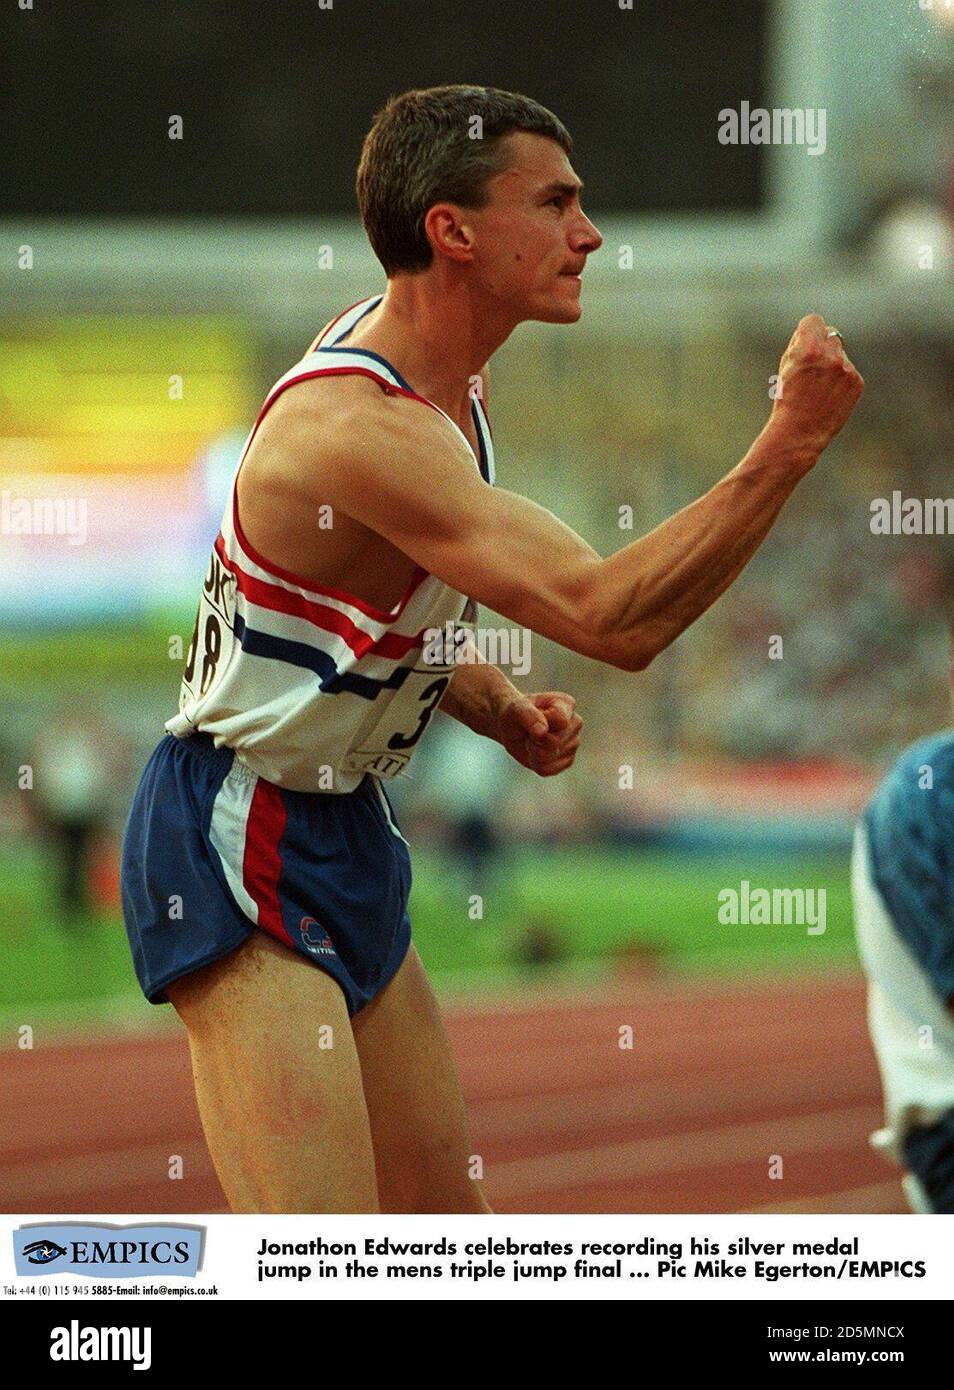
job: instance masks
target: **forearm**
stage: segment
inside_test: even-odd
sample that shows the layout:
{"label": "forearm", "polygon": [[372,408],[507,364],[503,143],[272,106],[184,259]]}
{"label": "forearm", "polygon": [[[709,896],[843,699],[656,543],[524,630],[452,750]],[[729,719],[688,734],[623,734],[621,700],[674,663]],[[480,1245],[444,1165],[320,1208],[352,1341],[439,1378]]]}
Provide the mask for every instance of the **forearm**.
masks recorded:
{"label": "forearm", "polygon": [[472,648],[471,660],[457,667],[438,708],[477,733],[487,737],[494,737],[500,712],[508,702],[519,695],[519,691],[497,667],[483,660]]}
{"label": "forearm", "polygon": [[771,528],[783,505],[817,457],[807,452],[797,453],[782,433],[768,424],[739,464],[711,490],[645,536],[601,562],[599,575],[601,627],[609,642],[634,669],[642,669],[714,603],[747,564]]}

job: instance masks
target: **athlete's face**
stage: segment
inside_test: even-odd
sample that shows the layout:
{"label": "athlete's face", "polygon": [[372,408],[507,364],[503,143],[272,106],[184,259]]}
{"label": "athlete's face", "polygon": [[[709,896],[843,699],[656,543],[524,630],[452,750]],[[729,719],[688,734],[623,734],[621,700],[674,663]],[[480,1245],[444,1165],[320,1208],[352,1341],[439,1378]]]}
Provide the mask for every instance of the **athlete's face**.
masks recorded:
{"label": "athlete's face", "polygon": [[580,317],[581,276],[588,255],[602,244],[602,236],[581,210],[578,192],[582,186],[561,146],[547,137],[517,131],[505,138],[509,158],[506,170],[490,179],[488,205],[475,212],[467,212],[475,233],[474,260],[484,286],[493,297],[506,303],[519,320],[571,323]]}

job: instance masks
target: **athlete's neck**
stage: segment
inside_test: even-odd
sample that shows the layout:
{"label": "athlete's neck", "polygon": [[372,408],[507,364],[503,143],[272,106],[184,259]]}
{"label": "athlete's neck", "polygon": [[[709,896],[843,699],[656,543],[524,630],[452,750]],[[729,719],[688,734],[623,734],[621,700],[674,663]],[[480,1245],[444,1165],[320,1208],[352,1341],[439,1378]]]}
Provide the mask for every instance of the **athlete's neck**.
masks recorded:
{"label": "athlete's neck", "polygon": [[454,282],[436,270],[414,275],[403,274],[389,280],[383,300],[347,339],[347,345],[375,351],[388,360],[417,391],[457,420],[467,413],[473,394],[473,381],[516,324],[512,318],[504,318],[485,302],[478,304],[474,292],[461,281]]}

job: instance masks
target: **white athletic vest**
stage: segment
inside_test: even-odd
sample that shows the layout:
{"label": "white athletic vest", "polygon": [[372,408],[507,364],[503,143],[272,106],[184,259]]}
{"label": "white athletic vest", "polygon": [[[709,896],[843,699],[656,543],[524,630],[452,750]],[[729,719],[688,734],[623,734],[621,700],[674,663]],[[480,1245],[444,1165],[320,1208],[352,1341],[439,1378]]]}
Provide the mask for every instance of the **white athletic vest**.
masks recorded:
{"label": "white athletic vest", "polygon": [[[290,790],[348,792],[355,789],[366,772],[387,779],[403,772],[454,672],[454,646],[425,637],[429,629],[451,634],[462,627],[467,598],[418,566],[401,598],[387,613],[344,591],[312,585],[257,554],[242,532],[237,506],[237,474],[263,417],[280,394],[298,382],[318,375],[365,374],[390,392],[420,400],[443,415],[466,442],[464,434],[445,412],[418,395],[388,363],[374,353],[338,344],[380,300],[380,294],[350,307],[323,330],[301,361],[274,384],[244,445],[203,588],[180,691],[179,712],[164,725],[167,731],[180,738],[201,730],[235,751],[238,759],[262,778]],[[473,462],[489,485],[495,480],[491,431],[481,402],[471,404],[481,456]]]}

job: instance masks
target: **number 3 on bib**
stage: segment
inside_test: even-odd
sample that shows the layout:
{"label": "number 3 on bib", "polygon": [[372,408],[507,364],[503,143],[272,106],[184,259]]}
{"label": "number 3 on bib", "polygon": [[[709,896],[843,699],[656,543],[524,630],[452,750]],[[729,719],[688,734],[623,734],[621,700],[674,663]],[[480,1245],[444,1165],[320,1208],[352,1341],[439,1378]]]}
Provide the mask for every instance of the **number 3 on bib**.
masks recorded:
{"label": "number 3 on bib", "polygon": [[403,771],[410,759],[412,751],[423,735],[449,684],[459,661],[467,631],[474,625],[459,620],[446,626],[454,628],[453,640],[428,641],[420,656],[420,663],[405,670],[400,686],[383,709],[373,709],[340,764],[345,772],[365,771],[384,779],[393,778]]}
{"label": "number 3 on bib", "polygon": [[396,731],[389,739],[387,747],[392,750],[405,750],[414,746],[420,738],[450,681],[450,677],[442,677],[431,682],[420,694],[420,701],[423,702],[419,715],[417,727],[408,735]]}

